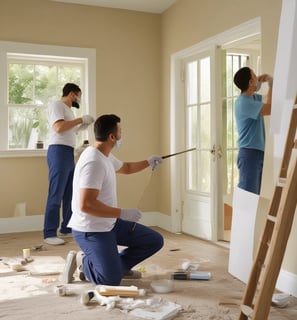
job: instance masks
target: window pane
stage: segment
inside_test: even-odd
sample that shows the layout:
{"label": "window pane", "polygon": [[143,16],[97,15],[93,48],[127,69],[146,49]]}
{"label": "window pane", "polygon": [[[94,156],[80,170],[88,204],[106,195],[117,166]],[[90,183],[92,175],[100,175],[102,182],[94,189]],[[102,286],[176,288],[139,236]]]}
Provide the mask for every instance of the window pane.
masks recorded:
{"label": "window pane", "polygon": [[187,65],[187,105],[196,104],[197,102],[197,61],[195,61],[188,64]]}
{"label": "window pane", "polygon": [[187,126],[186,124],[187,130],[187,146],[189,147],[196,146],[197,144],[197,106],[192,106],[194,107],[189,107],[187,110]]}
{"label": "window pane", "polygon": [[199,84],[200,92],[200,103],[209,102],[210,100],[210,58],[208,57],[201,60],[200,61],[200,86]]}
{"label": "window pane", "polygon": [[[187,108],[187,126],[186,124],[187,132],[187,146],[189,147],[196,146],[197,142],[197,106],[193,107],[191,107]],[[198,187],[197,182],[198,184],[197,163],[197,156],[196,152],[192,152],[188,154],[187,161],[187,188],[188,190],[197,191]]]}
{"label": "window pane", "polygon": [[29,64],[9,64],[8,69],[8,80],[9,84],[8,103],[13,104],[31,104],[33,101],[33,82],[34,66]]}
{"label": "window pane", "polygon": [[47,105],[49,101],[55,100],[58,98],[56,95],[57,70],[56,66],[52,65],[36,65],[35,68],[35,96],[34,103],[37,105],[41,105],[45,106]]}
{"label": "window pane", "polygon": [[59,94],[62,90],[63,86],[68,82],[74,83],[81,87],[82,71],[82,70],[79,66],[71,65],[69,66],[59,66],[58,71],[58,86],[61,90],[59,90]]}
{"label": "window pane", "polygon": [[45,109],[36,108],[16,107],[9,107],[9,149],[35,149],[38,140],[42,140],[46,138],[48,129],[46,119]]}
{"label": "window pane", "polygon": [[210,116],[210,105],[208,104],[204,105],[203,104],[200,108],[200,148],[210,148],[211,143],[210,142],[211,136],[210,127],[211,129]]}

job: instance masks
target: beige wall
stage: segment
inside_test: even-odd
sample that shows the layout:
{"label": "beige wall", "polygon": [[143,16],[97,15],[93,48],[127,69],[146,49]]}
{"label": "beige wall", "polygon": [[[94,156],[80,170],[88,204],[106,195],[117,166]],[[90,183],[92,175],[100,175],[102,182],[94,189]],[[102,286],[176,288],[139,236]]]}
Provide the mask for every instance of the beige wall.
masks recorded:
{"label": "beige wall", "polygon": [[[161,49],[160,25],[161,19],[160,15],[140,13],[124,10],[116,10],[93,7],[66,4],[44,0],[0,0],[0,40],[42,44],[96,48],[97,71],[96,86],[97,102],[96,106],[97,116],[103,113],[116,113],[122,118],[123,134],[123,145],[116,155],[125,160],[141,160],[151,155],[159,152],[159,143],[160,75],[160,55]],[[16,202],[27,202],[27,215],[43,214],[47,193],[47,173],[46,158],[40,158],[12,158],[6,159],[0,158],[0,192],[1,196],[0,209],[0,217],[8,217],[13,215]],[[136,206],[141,199],[142,193],[146,186],[147,171],[134,176],[119,178],[119,205],[124,206]],[[146,194],[145,199],[150,205],[150,210],[157,210],[157,187]]]}

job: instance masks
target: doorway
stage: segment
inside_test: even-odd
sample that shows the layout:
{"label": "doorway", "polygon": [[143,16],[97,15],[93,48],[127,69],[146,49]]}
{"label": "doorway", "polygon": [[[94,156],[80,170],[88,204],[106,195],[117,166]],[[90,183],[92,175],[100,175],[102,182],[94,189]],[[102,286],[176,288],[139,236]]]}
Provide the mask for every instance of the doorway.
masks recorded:
{"label": "doorway", "polygon": [[233,108],[234,102],[238,93],[233,85],[233,73],[242,65],[249,65],[258,73],[260,64],[260,22],[258,18],[213,38],[203,43],[172,56],[172,76],[171,122],[172,150],[176,150],[196,147],[195,151],[188,153],[183,157],[173,159],[171,171],[172,191],[172,208],[180,208],[180,210],[173,210],[172,217],[172,224],[174,228],[184,233],[205,239],[214,241],[223,240],[228,241],[232,217],[232,199],[233,187],[237,182],[237,169],[236,165],[237,151],[237,142]]}

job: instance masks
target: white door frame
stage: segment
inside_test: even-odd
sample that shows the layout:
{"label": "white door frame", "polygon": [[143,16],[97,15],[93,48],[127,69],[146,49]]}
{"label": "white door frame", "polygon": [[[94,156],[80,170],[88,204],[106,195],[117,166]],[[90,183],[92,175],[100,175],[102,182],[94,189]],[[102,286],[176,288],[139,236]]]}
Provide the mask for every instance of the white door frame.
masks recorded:
{"label": "white door frame", "polygon": [[[179,107],[184,105],[184,100],[183,67],[182,63],[184,59],[190,56],[204,51],[211,50],[217,46],[226,46],[257,34],[261,33],[261,23],[260,16],[240,25],[199,43],[191,47],[178,52],[171,56],[170,101],[170,152],[174,153],[177,150],[181,150],[184,146],[184,139],[178,130],[180,121],[184,120],[183,108]],[[172,232],[181,232],[182,210],[182,204],[180,186],[182,182],[179,174],[181,167],[180,161],[176,157],[172,157],[170,173],[171,175],[171,220]],[[221,231],[223,222],[219,210],[214,210],[215,213],[212,217],[213,235],[211,240],[216,241]],[[217,199],[214,199],[213,205],[215,209],[219,207],[220,195],[216,195]],[[221,97],[216,96],[215,103],[219,102]],[[217,86],[217,81],[215,81],[214,86]],[[219,173],[215,173],[217,177]]]}

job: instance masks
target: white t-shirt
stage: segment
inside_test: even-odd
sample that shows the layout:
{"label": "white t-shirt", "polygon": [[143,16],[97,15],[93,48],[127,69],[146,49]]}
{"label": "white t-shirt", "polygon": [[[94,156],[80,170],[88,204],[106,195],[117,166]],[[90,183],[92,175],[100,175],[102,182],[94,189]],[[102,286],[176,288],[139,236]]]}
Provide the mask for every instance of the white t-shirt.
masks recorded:
{"label": "white t-shirt", "polygon": [[107,157],[96,148],[92,146],[88,146],[82,153],[76,165],[73,181],[72,216],[67,226],[77,231],[88,232],[102,232],[109,231],[113,228],[116,218],[104,218],[85,213],[80,210],[80,189],[95,189],[100,191],[99,193],[98,200],[111,207],[117,207],[116,171],[122,167],[123,162],[118,159],[111,154]]}
{"label": "white t-shirt", "polygon": [[56,121],[61,120],[69,121],[75,119],[73,111],[66,105],[60,100],[49,103],[47,112],[48,116],[49,128],[49,145],[55,144],[66,145],[74,148],[76,143],[76,127],[58,134],[54,129],[53,125]]}

